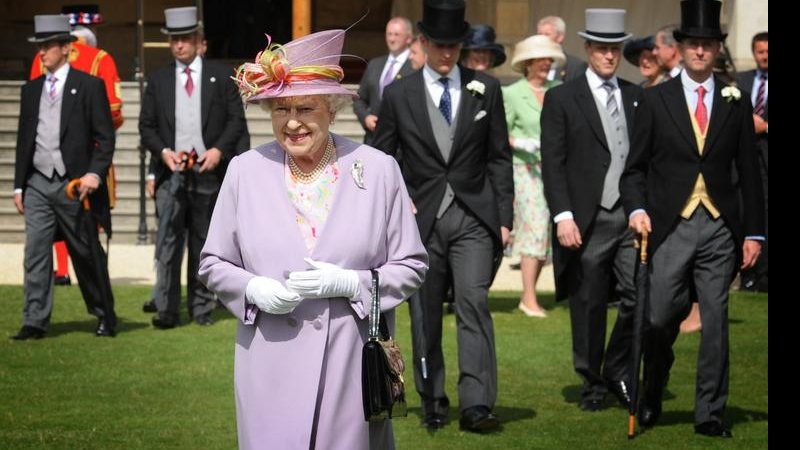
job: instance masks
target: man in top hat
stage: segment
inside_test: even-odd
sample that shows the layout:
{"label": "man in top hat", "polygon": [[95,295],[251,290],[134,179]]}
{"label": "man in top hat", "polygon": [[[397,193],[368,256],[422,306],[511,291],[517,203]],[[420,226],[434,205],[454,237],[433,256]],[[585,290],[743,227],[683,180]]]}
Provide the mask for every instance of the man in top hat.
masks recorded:
{"label": "man in top hat", "polygon": [[[679,332],[679,324],[690,308],[690,283],[696,288],[703,325],[698,356],[694,421],[697,434],[730,438],[731,432],[722,421],[729,388],[728,291],[737,270],[752,267],[759,255],[764,232],[764,210],[750,99],[737,89],[723,84],[711,72],[725,36],[720,27],[721,3],[715,0],[683,0],[681,4],[681,27],[674,32],[684,63],[684,71],[676,78],[644,92],[639,105],[629,161],[620,185],[626,212],[630,213],[630,228],[636,232],[650,231],[651,274],[645,342],[644,394],[639,410],[639,423],[643,426],[653,426],[660,416],[662,396],[674,358],[672,346]],[[734,164],[739,174],[738,186],[731,181]],[[740,211],[740,194],[744,211]]]}
{"label": "man in top hat", "polygon": [[768,171],[768,67],[768,31],[756,33],[751,40],[751,50],[757,67],[751,71],[740,72],[737,76],[737,84],[745,93],[749,93],[753,106],[753,117],[755,130],[757,137],[757,146],[764,193],[764,200],[767,240],[764,241],[761,256],[752,269],[743,272],[741,278],[741,289],[764,292],[768,292]]}
{"label": "man in top hat", "polygon": [[[575,56],[565,52],[566,58],[565,63],[559,66],[553,66],[548,77],[549,81],[557,79],[566,82],[581,77],[584,73],[587,67],[587,63]],[[538,21],[537,26],[537,34],[542,34],[547,36],[554,42],[563,47],[563,45],[566,35],[566,23],[561,17],[555,16],[546,16]]]}
{"label": "man in top hat", "polygon": [[460,60],[460,64],[470,69],[480,72],[502,65],[506,59],[506,55],[503,46],[495,42],[496,37],[495,31],[491,26],[483,24],[478,24],[471,27],[469,34],[463,43]]}
{"label": "man in top hat", "polygon": [[[110,213],[105,178],[113,157],[115,138],[108,102],[102,80],[72,69],[68,61],[72,42],[68,17],[60,15],[38,15],[34,17],[35,35],[28,40],[37,44],[45,74],[23,85],[21,94],[14,187],[14,203],[20,214],[24,214],[26,223],[25,268],[25,301],[22,329],[13,338],[17,340],[36,339],[43,337],[49,325],[53,304],[52,243],[57,230],[66,240],[88,312],[98,318],[96,336],[114,336],[116,319],[105,253],[99,242],[97,227],[98,222],[110,233]],[[67,184],[74,179],[80,180],[77,189],[79,200],[68,198]]]}
{"label": "man in top hat", "polygon": [[430,268],[419,294],[421,301],[409,303],[412,321],[412,334],[424,333],[425,349],[415,348],[414,363],[415,385],[422,398],[423,424],[432,430],[445,425],[450,403],[445,391],[444,360],[441,347],[443,303],[449,285],[454,287],[460,374],[458,386],[462,428],[471,431],[495,430],[499,423],[492,411],[497,395],[497,372],[493,325],[487,299],[494,268],[507,242],[512,225],[513,181],[510,150],[500,86],[496,78],[456,65],[462,44],[469,31],[469,24],[464,21],[465,5],[464,0],[425,0],[420,39],[428,60],[423,69],[395,82],[385,90],[374,146],[398,157],[408,189],[417,210],[416,216],[422,239],[430,256]]}
{"label": "man in top hat", "polygon": [[390,19],[386,26],[385,38],[389,54],[374,58],[370,60],[359,84],[358,96],[353,103],[353,109],[365,131],[364,144],[372,145],[380,111],[381,101],[385,87],[394,81],[410,74],[414,71],[410,58],[410,46],[413,40],[413,29],[411,21],[404,17],[397,16]]}
{"label": "man in top hat", "polygon": [[242,104],[232,79],[233,69],[203,59],[197,52],[202,44],[195,6],[165,9],[166,25],[161,31],[168,36],[174,62],[150,75],[141,108],[139,127],[142,143],[158,163],[151,168],[156,177],[156,201],[159,214],[159,238],[156,263],[159,292],[153,292],[153,299],[158,311],[151,321],[156,328],[166,329],[178,326],[181,291],[180,274],[185,240],[188,247],[188,315],[199,325],[213,324],[210,314],[215,307],[215,296],[197,280],[199,255],[206,238],[211,215],[227,163],[234,155],[240,136],[248,132]]}
{"label": "man in top hat", "polygon": [[[615,76],[622,56],[622,44],[632,36],[625,31],[625,9],[586,9],[586,30],[578,33],[585,41],[588,69],[578,78],[546,92],[541,119],[541,144],[544,190],[554,222],[553,258],[556,281],[556,300],[570,299],[574,370],[583,380],[580,407],[587,412],[605,409],[604,398],[609,390],[627,407],[628,401],[630,349],[635,291],[633,280],[635,257],[632,233],[627,230],[627,219],[620,204],[618,184],[629,150],[629,131],[633,124],[635,103],[642,88]],[[606,347],[607,302],[613,293],[620,300],[616,322]]]}
{"label": "man in top hat", "polygon": [[[79,70],[102,79],[105,85],[115,131],[123,124],[122,106],[120,80],[115,62],[109,53],[97,47],[97,40],[95,34],[89,27],[103,23],[103,19],[99,11],[99,6],[95,5],[67,5],[62,7],[62,13],[68,17],[71,28],[71,34],[77,38],[72,44],[68,60],[71,68]],[[58,240],[54,246],[56,253],[56,266],[55,285],[71,285],[68,268],[68,254],[66,246],[63,240]],[[30,74],[30,80],[36,79],[46,71],[40,57],[33,58]],[[112,165],[108,187],[113,209],[116,196],[113,169]]]}

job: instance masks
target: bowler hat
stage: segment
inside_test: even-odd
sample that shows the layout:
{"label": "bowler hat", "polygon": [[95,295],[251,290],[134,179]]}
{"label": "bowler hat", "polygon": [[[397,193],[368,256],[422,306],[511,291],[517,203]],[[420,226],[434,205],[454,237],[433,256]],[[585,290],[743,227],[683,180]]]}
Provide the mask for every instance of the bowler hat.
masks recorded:
{"label": "bowler hat", "polygon": [[579,31],[578,35],[589,41],[604,43],[618,43],[623,42],[632,37],[632,33],[625,33],[625,18],[626,10],[622,9],[598,8],[590,8],[585,10],[585,15],[586,27],[585,31]]}
{"label": "bowler hat", "polygon": [[425,0],[423,7],[423,19],[417,25],[422,34],[432,41],[443,44],[453,44],[461,42],[469,34],[470,26],[464,19],[466,6],[464,0]]}
{"label": "bowler hat", "polygon": [[491,26],[483,24],[478,24],[471,27],[469,33],[462,46],[462,50],[489,50],[493,56],[493,60],[492,67],[496,67],[503,64],[506,59],[506,55],[503,46],[495,42],[496,36],[495,31]]}
{"label": "bowler hat", "polygon": [[161,28],[161,33],[169,35],[182,35],[195,32],[199,27],[197,19],[197,8],[193,6],[189,7],[185,7],[169,8],[164,10],[166,22],[166,27]]}
{"label": "bowler hat", "polygon": [[685,0],[681,2],[681,27],[673,31],[674,39],[679,42],[687,38],[696,38],[717,40],[722,41],[726,38],[727,34],[722,32],[720,24],[721,2],[714,0]]}
{"label": "bowler hat", "polygon": [[68,17],[64,15],[36,15],[34,18],[34,24],[35,32],[34,36],[29,37],[28,41],[34,43],[40,43],[50,41],[60,41],[71,42],[78,39],[70,34],[70,26]]}
{"label": "bowler hat", "polygon": [[639,56],[644,51],[652,51],[655,46],[655,39],[653,35],[641,38],[629,40],[625,45],[623,49],[623,55],[628,62],[635,66],[639,67]]}

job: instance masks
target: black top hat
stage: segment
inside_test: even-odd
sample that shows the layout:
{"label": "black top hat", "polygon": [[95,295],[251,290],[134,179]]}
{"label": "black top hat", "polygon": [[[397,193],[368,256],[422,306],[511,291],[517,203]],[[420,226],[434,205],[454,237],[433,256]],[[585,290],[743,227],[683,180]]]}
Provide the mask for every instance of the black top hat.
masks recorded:
{"label": "black top hat", "polygon": [[444,44],[452,44],[461,42],[468,34],[470,30],[469,24],[464,19],[466,5],[463,0],[425,0],[423,8],[423,19],[417,24],[422,34],[432,41]]}
{"label": "black top hat", "polygon": [[480,24],[471,26],[469,33],[462,46],[462,50],[488,50],[492,52],[493,56],[493,62],[492,67],[496,67],[504,63],[506,59],[506,55],[502,45],[495,43],[496,36],[493,28],[488,25]]}
{"label": "black top hat", "polygon": [[638,67],[640,54],[644,51],[652,51],[655,46],[655,39],[653,35],[641,38],[629,40],[625,45],[623,49],[623,55],[627,61],[633,65]]}
{"label": "black top hat", "polygon": [[81,4],[79,5],[70,5],[62,6],[62,14],[68,15],[71,26],[82,25],[95,25],[103,23],[103,19],[99,11],[99,6],[96,4]]}
{"label": "black top hat", "polygon": [[685,0],[681,2],[681,27],[673,32],[674,39],[680,42],[687,38],[693,38],[710,39],[722,41],[726,38],[727,34],[722,32],[720,24],[721,2],[714,0]]}

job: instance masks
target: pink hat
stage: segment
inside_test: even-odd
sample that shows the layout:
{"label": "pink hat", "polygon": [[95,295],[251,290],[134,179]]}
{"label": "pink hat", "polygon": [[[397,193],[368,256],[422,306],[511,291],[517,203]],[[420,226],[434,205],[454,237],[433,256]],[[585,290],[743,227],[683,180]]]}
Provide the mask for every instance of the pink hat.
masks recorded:
{"label": "pink hat", "polygon": [[314,33],[294,40],[284,45],[273,44],[269,35],[267,48],[257,55],[254,63],[244,63],[238,68],[234,79],[239,87],[240,94],[247,102],[256,103],[265,99],[295,96],[336,94],[357,97],[356,93],[347,89],[340,84],[344,74],[339,62],[344,41],[345,31],[338,29]]}

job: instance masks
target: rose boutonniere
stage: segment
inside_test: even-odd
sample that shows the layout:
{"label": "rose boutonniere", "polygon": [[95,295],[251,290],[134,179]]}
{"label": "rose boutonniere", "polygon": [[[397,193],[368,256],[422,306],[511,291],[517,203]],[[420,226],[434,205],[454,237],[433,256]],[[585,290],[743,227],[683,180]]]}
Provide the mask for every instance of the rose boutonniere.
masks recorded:
{"label": "rose boutonniere", "polygon": [[737,87],[731,86],[727,86],[722,89],[721,94],[724,99],[728,102],[737,101],[741,98],[741,91]]}
{"label": "rose boutonniere", "polygon": [[473,96],[478,95],[485,95],[485,84],[477,80],[471,80],[466,86],[466,88]]}

